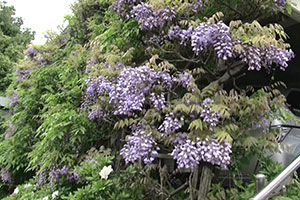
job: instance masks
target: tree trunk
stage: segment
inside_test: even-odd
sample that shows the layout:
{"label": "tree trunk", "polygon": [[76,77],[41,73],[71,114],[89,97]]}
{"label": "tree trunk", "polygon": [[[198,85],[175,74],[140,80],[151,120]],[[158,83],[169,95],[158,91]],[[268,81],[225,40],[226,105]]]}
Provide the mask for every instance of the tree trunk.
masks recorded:
{"label": "tree trunk", "polygon": [[211,169],[208,165],[204,164],[202,167],[200,181],[198,195],[198,200],[205,200],[206,196],[210,189],[211,183],[213,176],[212,170]]}

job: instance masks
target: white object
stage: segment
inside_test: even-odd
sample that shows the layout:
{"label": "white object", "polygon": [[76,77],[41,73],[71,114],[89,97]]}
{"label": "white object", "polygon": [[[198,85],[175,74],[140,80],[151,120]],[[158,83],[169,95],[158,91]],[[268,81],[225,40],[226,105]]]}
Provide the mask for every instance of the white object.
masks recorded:
{"label": "white object", "polygon": [[56,191],[52,193],[52,199],[56,198],[58,195],[58,191]]}
{"label": "white object", "polygon": [[106,180],[107,179],[109,175],[113,170],[111,165],[107,166],[103,167],[103,168],[100,172],[99,174],[101,178]]}

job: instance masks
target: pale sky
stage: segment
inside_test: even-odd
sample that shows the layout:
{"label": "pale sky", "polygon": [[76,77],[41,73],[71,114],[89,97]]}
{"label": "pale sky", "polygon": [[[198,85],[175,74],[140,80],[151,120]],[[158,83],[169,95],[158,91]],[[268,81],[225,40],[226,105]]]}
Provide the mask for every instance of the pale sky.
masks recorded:
{"label": "pale sky", "polygon": [[57,31],[57,26],[63,25],[64,17],[67,14],[71,14],[70,4],[74,4],[75,0],[6,0],[7,5],[13,5],[16,10],[16,16],[23,18],[24,23],[23,27],[30,28],[36,32],[35,39],[33,42],[35,44],[43,44],[46,40],[44,36],[47,30],[53,30]]}

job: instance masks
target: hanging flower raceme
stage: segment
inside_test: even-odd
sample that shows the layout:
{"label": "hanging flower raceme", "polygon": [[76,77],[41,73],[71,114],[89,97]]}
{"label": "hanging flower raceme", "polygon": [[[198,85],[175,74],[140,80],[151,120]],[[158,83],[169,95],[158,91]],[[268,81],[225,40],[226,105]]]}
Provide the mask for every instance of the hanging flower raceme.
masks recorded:
{"label": "hanging flower raceme", "polygon": [[169,136],[174,133],[179,129],[181,128],[184,120],[184,118],[183,116],[179,118],[175,117],[173,113],[168,113],[167,115],[166,113],[165,119],[161,125],[160,125],[158,129],[162,134],[162,136]]}
{"label": "hanging flower raceme", "polygon": [[142,29],[146,30],[150,30],[163,27],[170,21],[171,21],[176,17],[176,13],[174,9],[172,8],[168,9],[162,8],[157,10],[153,10],[149,4],[145,3],[141,2],[141,3],[133,7],[131,11],[131,15],[137,19],[139,23],[142,27]]}
{"label": "hanging flower raceme", "polygon": [[205,162],[209,163],[213,165],[217,165],[223,168],[227,168],[230,163],[230,154],[232,153],[230,144],[226,142],[221,143],[214,139],[207,139],[204,141],[200,141],[198,138],[196,143],[189,139],[186,139],[184,142],[182,141],[176,145],[172,153],[171,154],[176,161],[177,159],[178,168],[192,169],[197,166],[201,162]]}
{"label": "hanging flower raceme", "polygon": [[157,147],[157,144],[152,137],[152,133],[151,132],[147,133],[145,129],[141,126],[137,126],[139,127],[136,127],[134,132],[132,136],[129,136],[128,141],[121,150],[121,155],[124,159],[127,165],[129,162],[133,163],[141,158],[145,164],[149,164],[152,163],[158,153],[159,147]]}
{"label": "hanging flower raceme", "polygon": [[[180,85],[186,88],[192,79],[192,75],[186,72],[172,76],[168,70],[157,72],[147,66],[143,66],[135,68],[124,68],[117,78],[110,78],[101,76],[97,77],[91,77],[86,81],[87,85],[86,96],[90,103],[85,103],[90,107],[95,103],[97,98],[101,96],[108,96],[108,101],[112,106],[113,108],[111,112],[115,115],[126,115],[130,116],[132,113],[142,111],[142,110],[146,104],[154,107],[155,109],[160,110],[166,106],[165,91],[170,91],[174,85]],[[107,116],[107,112],[101,106],[94,106],[89,113],[89,118],[94,120],[103,118],[103,117]],[[160,86],[164,90],[160,93],[156,93],[151,90],[157,86]]]}
{"label": "hanging flower raceme", "polygon": [[202,105],[203,109],[200,115],[200,116],[203,120],[205,122],[209,124],[209,128],[212,132],[213,128],[213,127],[217,126],[217,125],[219,121],[220,116],[219,112],[212,111],[211,106],[215,102],[212,99],[208,98],[207,98],[203,101]]}

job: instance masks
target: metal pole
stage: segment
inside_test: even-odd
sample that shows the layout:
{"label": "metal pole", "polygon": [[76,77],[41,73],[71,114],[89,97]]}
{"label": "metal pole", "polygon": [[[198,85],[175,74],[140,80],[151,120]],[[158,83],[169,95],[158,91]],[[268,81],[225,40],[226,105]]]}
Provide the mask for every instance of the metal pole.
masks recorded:
{"label": "metal pole", "polygon": [[279,186],[283,186],[282,185],[287,178],[300,166],[300,155],[285,169],[273,180],[262,190],[253,198],[249,199],[252,200],[265,200],[272,195],[272,194]]}
{"label": "metal pole", "polygon": [[264,174],[258,174],[255,176],[256,184],[256,189],[257,193],[261,191],[266,185],[266,178]]}

